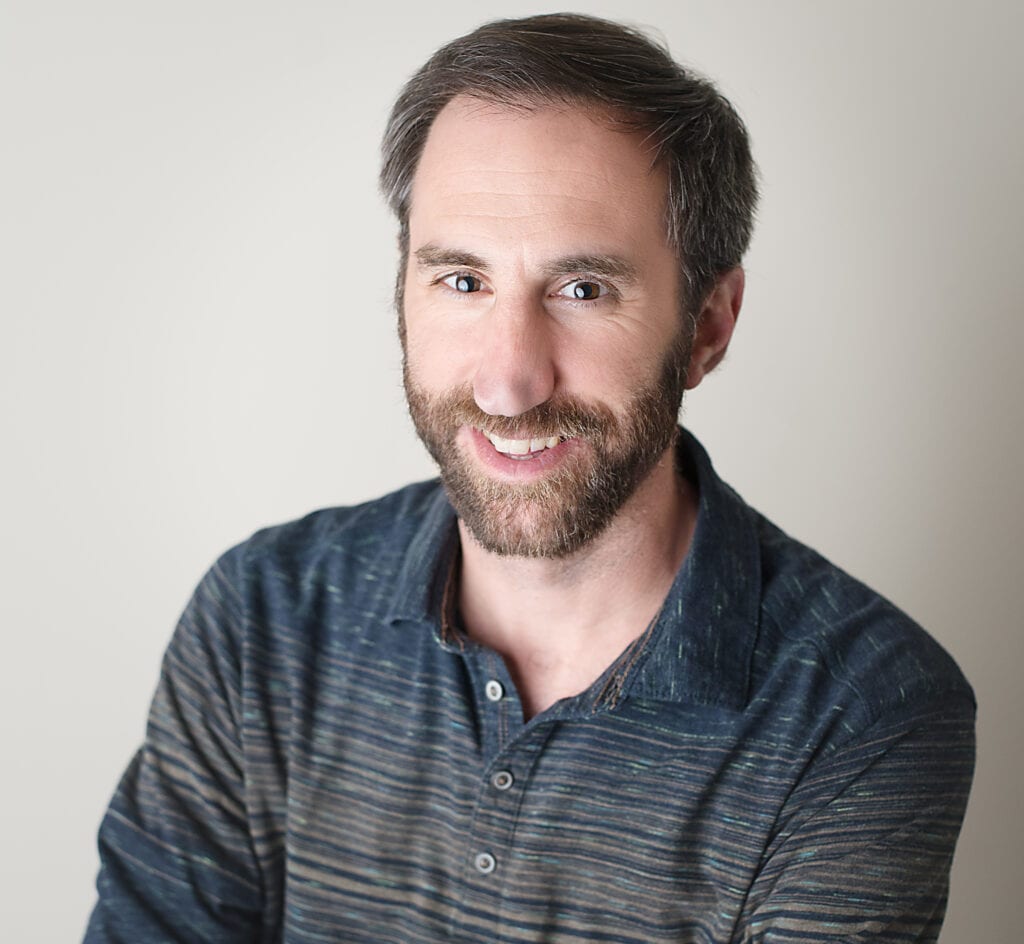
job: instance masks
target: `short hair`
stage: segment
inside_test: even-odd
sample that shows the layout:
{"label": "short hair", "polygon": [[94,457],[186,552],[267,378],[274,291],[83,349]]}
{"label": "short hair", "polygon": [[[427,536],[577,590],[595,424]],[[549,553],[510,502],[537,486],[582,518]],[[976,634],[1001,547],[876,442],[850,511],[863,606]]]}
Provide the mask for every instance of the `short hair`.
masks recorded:
{"label": "short hair", "polygon": [[745,125],[726,98],[708,80],[677,64],[666,49],[631,27],[587,15],[553,14],[492,21],[438,49],[404,86],[393,106],[382,141],[381,189],[398,220],[401,257],[396,299],[400,307],[408,252],[410,202],[414,176],[433,120],[454,97],[464,95],[498,104],[521,107],[559,103],[604,109],[616,122],[646,135],[654,161],[668,168],[667,220],[668,240],[680,258],[684,307],[694,317],[718,276],[740,263],[750,240],[757,197],[756,173]]}

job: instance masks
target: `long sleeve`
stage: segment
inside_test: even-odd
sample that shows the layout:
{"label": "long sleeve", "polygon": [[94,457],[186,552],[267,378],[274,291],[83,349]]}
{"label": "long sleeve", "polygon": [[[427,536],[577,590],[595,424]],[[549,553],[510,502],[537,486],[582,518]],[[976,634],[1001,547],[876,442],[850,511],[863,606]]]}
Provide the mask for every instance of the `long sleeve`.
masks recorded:
{"label": "long sleeve", "polygon": [[145,742],[123,776],[101,826],[99,840],[101,867],[97,883],[99,897],[86,931],[85,944],[145,944],[156,941],[225,944],[263,940],[263,881],[248,826],[241,727],[239,646],[240,606],[222,563],[208,573],[184,613],[168,649],[149,717]]}
{"label": "long sleeve", "polygon": [[813,762],[788,801],[748,899],[744,919],[734,939],[745,944],[782,944],[788,942],[932,942],[937,939],[947,900],[949,870],[969,791],[974,765],[974,703],[958,692],[941,707],[905,720],[877,723],[846,746]]}

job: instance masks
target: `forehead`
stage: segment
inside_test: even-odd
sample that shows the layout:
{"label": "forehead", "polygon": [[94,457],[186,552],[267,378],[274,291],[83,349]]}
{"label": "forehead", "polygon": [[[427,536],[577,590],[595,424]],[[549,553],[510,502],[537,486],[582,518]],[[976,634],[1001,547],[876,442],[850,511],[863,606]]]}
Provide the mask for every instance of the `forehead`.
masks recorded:
{"label": "forehead", "polygon": [[555,217],[564,224],[627,230],[640,225],[656,227],[658,233],[664,233],[664,214],[668,177],[640,132],[628,128],[605,111],[568,104],[509,106],[459,96],[443,108],[432,125],[413,181],[410,226],[441,218],[510,219],[520,224],[533,215],[545,226]]}

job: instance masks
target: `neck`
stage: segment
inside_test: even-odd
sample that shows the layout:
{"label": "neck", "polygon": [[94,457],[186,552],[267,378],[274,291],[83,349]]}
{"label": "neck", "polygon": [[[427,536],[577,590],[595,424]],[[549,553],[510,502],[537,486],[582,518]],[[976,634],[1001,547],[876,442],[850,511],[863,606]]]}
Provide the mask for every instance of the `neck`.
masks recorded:
{"label": "neck", "polygon": [[582,550],[565,558],[553,560],[504,557],[484,550],[461,525],[462,557],[459,590],[460,615],[471,637],[501,653],[517,686],[527,718],[545,709],[558,700],[585,690],[646,627],[657,614],[689,548],[696,519],[697,502],[693,490],[675,470],[673,450],[669,449],[605,530]]}

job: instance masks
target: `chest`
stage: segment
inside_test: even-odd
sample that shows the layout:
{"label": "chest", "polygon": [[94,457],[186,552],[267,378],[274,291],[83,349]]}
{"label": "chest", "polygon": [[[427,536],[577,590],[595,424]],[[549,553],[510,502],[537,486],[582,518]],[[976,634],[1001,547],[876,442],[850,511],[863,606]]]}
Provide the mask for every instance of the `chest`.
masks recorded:
{"label": "chest", "polygon": [[284,774],[254,783],[255,807],[279,824],[277,849],[266,848],[268,878],[279,887],[281,940],[294,944],[316,941],[458,941],[549,942],[591,940],[626,942],[713,942],[727,939],[770,834],[785,789],[790,760],[759,740],[745,738],[735,719],[666,705],[626,703],[609,712],[583,704],[558,705],[524,725],[516,688],[499,658],[481,651],[471,656],[446,653],[428,658],[361,658],[321,667],[304,703],[293,702],[263,730],[275,729]]}

